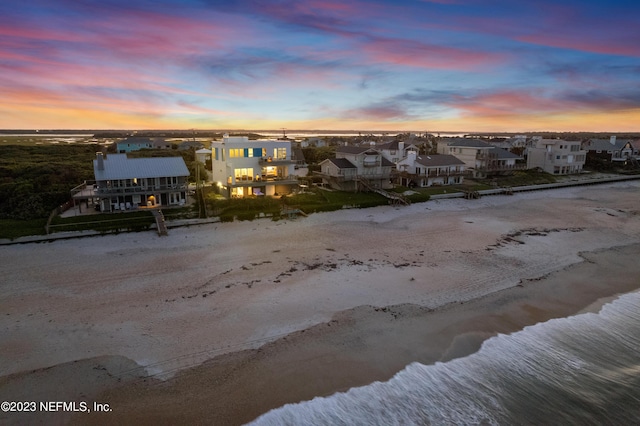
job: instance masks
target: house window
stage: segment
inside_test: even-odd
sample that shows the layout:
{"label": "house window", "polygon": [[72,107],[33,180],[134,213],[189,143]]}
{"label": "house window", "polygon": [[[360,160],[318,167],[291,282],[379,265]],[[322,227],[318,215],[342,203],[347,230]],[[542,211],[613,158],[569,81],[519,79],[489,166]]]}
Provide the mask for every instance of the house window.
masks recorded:
{"label": "house window", "polygon": [[252,181],[253,179],[253,168],[239,168],[234,170],[235,177],[236,181]]}
{"label": "house window", "polygon": [[286,148],[274,148],[274,159],[283,160],[285,160],[287,155],[286,150]]}
{"label": "house window", "polygon": [[229,158],[237,158],[244,157],[245,151],[244,149],[229,149]]}

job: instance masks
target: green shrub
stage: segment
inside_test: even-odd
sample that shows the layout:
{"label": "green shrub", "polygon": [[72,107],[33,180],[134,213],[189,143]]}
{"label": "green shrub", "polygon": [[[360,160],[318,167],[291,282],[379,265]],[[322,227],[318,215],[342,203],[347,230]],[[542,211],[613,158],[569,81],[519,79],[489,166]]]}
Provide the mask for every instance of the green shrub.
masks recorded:
{"label": "green shrub", "polygon": [[250,221],[254,220],[256,215],[255,211],[248,211],[246,212],[238,213],[236,217],[237,217],[238,220],[243,221]]}

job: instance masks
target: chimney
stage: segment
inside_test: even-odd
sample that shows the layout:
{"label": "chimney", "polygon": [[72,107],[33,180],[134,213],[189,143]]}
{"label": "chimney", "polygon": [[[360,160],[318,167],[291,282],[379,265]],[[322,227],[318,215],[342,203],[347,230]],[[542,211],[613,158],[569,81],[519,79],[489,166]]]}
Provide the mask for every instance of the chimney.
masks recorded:
{"label": "chimney", "polygon": [[615,136],[611,136],[610,139],[610,143],[611,145],[615,145],[616,141],[616,136],[614,135]]}
{"label": "chimney", "polygon": [[104,161],[103,154],[102,152],[98,152],[96,153],[97,159],[97,170],[101,170],[100,171],[104,170]]}
{"label": "chimney", "polygon": [[398,149],[402,155],[403,151],[404,153],[404,142],[402,141],[398,143]]}

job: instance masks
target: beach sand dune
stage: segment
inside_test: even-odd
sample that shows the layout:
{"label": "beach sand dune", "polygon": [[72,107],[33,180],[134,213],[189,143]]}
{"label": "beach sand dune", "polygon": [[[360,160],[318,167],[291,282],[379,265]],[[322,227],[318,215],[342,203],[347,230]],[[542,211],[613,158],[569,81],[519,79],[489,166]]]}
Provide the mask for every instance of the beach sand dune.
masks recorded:
{"label": "beach sand dune", "polygon": [[[64,383],[65,398],[109,403],[113,412],[72,415],[76,423],[190,423],[241,424],[274,407],[386,379],[411,362],[432,363],[466,355],[478,349],[484,339],[498,333],[508,333],[550,318],[572,315],[586,308],[596,309],[611,296],[640,288],[637,254],[640,250],[640,184],[623,183],[466,200],[435,201],[404,207],[383,207],[316,214],[300,220],[275,222],[264,220],[173,229],[167,238],[145,233],[0,247],[2,287],[0,391],[4,401],[43,382],[38,398],[56,400],[54,383]],[[104,361],[113,369],[113,359],[125,366],[105,378]],[[0,421],[17,421],[19,417],[3,415]]]}

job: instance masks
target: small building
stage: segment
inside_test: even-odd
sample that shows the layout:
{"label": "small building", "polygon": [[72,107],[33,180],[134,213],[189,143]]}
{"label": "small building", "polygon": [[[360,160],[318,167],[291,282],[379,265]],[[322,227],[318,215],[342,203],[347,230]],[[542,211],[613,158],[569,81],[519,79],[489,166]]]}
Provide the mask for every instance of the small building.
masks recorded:
{"label": "small building", "polygon": [[170,143],[161,138],[134,137],[130,137],[116,143],[116,153],[126,153],[136,151],[143,149],[172,149],[171,143]]}
{"label": "small building", "polygon": [[315,173],[323,178],[323,183],[335,189],[346,191],[357,191],[363,187],[368,189],[372,188],[387,189],[392,187],[391,175],[394,164],[385,158],[379,151],[372,147],[360,146],[344,146],[336,148],[336,158],[324,160],[320,163],[321,171]]}
{"label": "small building", "polygon": [[140,208],[184,205],[186,202],[189,172],[182,157],[142,158],[127,158],[126,154],[111,154],[106,157],[101,153],[97,153],[97,158],[93,161],[95,184],[91,185],[84,184],[74,189],[72,193],[74,201],[85,201],[89,204],[94,204],[101,212],[113,212],[129,210]]}
{"label": "small building", "polygon": [[204,164],[211,160],[212,150],[207,148],[203,148],[196,151],[195,150],[196,160],[201,163]]}
{"label": "small building", "polygon": [[322,138],[316,137],[311,137],[301,141],[300,144],[301,148],[314,147],[318,148],[328,146],[328,144],[326,140]]}
{"label": "small building", "polygon": [[532,141],[532,146],[527,148],[527,168],[531,169],[535,168],[539,168],[548,173],[559,175],[573,174],[581,172],[586,160],[586,151],[581,148],[581,142],[577,141],[568,141],[557,139],[537,139]]}
{"label": "small building", "polygon": [[270,196],[288,194],[298,187],[298,180],[294,173],[294,169],[296,162],[292,157],[291,140],[250,140],[245,136],[231,136],[225,134],[222,141],[214,141],[211,148],[212,158],[212,176],[220,193],[227,197],[244,197],[254,195],[266,195]]}
{"label": "small building", "polygon": [[425,155],[418,155],[415,151],[411,151],[406,158],[398,162],[397,166],[398,176],[398,183],[403,186],[410,187],[427,187],[435,185],[446,185],[459,184],[463,182],[466,171],[466,167],[464,162],[454,156],[445,154]]}

